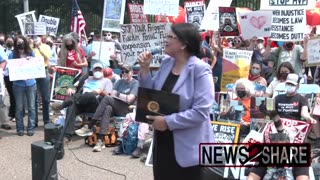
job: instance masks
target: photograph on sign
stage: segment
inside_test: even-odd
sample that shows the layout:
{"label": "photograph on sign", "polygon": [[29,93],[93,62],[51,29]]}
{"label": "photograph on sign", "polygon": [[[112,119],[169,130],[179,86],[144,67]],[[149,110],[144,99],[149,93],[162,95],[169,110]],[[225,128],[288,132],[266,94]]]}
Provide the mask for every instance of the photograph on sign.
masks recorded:
{"label": "photograph on sign", "polygon": [[46,32],[49,34],[57,34],[58,29],[60,20],[60,18],[53,17],[42,15],[40,15],[39,18],[38,22],[41,22],[46,24]]}
{"label": "photograph on sign", "polygon": [[119,32],[120,26],[120,24],[122,24],[124,20],[124,16],[126,0],[105,0],[104,3],[103,15],[102,26],[102,31]]}
{"label": "photograph on sign", "polygon": [[22,13],[24,14],[19,14],[15,16],[17,18],[21,32],[23,33],[24,36],[25,34],[24,35],[25,31],[25,23],[32,23],[37,22],[35,15],[35,11],[29,11],[31,12]]}
{"label": "photograph on sign", "polygon": [[272,11],[252,11],[254,12],[243,13],[239,13],[239,18],[242,35],[244,39],[250,39],[254,37],[254,36],[259,37],[269,37],[270,35],[271,24],[272,16]]}
{"label": "photograph on sign", "polygon": [[239,36],[239,32],[237,20],[236,8],[234,7],[219,7],[219,17],[220,35],[223,36]]}
{"label": "photograph on sign", "polygon": [[143,13],[149,15],[156,15],[173,16],[177,16],[178,14],[179,4],[179,0],[144,0],[144,4]]}

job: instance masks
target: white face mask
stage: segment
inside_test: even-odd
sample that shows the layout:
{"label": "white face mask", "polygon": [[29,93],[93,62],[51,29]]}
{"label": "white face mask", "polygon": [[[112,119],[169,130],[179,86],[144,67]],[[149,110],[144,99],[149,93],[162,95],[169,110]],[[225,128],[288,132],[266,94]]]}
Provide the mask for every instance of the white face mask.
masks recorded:
{"label": "white face mask", "polygon": [[292,94],[296,91],[296,86],[289,85],[285,85],[285,87],[287,91],[287,93]]}
{"label": "white face mask", "polygon": [[263,43],[258,43],[257,46],[258,49],[263,49],[264,47]]}
{"label": "white face mask", "polygon": [[103,73],[99,71],[95,71],[97,72],[93,72],[95,73],[93,74],[95,78],[100,79],[103,75]]}

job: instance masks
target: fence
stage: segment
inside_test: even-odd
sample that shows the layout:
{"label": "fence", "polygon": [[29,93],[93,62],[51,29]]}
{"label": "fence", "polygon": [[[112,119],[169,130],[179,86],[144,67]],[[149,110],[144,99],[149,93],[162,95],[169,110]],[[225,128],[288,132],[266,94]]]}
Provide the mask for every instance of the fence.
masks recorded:
{"label": "fence", "polygon": [[[71,23],[71,12],[72,0],[29,0],[29,11],[35,10],[37,18],[41,14],[60,18],[58,33],[62,34],[66,33],[70,31]],[[23,13],[23,4],[22,0],[2,0],[0,3],[0,31],[8,34],[13,31],[17,31],[20,29],[15,15]],[[78,0],[79,6],[85,18],[87,24],[86,29],[87,34],[93,31],[100,31],[101,27],[104,0]],[[260,4],[260,0],[233,0],[232,6],[241,7],[247,7],[253,10],[259,9]],[[139,3],[143,3],[143,0],[127,0],[127,3],[132,2]],[[124,23],[129,23],[129,18],[126,13]],[[180,6],[183,6],[184,1],[180,0]],[[208,4],[210,0],[206,0],[206,4]]]}

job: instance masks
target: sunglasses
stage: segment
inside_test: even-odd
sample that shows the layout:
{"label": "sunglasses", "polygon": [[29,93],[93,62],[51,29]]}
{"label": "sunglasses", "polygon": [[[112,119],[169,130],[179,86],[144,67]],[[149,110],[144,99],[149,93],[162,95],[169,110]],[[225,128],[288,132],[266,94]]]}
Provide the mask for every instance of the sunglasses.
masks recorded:
{"label": "sunglasses", "polygon": [[127,70],[122,70],[122,74],[128,74],[130,72]]}

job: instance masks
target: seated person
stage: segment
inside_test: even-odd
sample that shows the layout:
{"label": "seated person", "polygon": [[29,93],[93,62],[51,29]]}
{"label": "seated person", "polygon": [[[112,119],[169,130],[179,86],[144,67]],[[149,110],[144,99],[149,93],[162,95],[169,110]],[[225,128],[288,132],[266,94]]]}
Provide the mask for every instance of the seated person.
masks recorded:
{"label": "seated person", "polygon": [[113,116],[124,116],[130,112],[129,107],[130,105],[134,104],[138,93],[139,82],[131,76],[133,75],[132,67],[126,64],[121,67],[122,71],[122,79],[118,80],[114,85],[113,89],[109,96],[104,97],[100,103],[88,127],[89,128],[84,127],[82,128],[86,128],[83,132],[87,133],[81,134],[83,133],[76,133],[80,136],[85,136],[90,134],[88,132],[92,132],[92,128],[99,120],[100,127],[100,131],[98,135],[98,139],[97,143],[93,149],[94,152],[100,152],[104,147],[105,149],[104,136],[106,135],[108,126],[110,122],[110,118]]}
{"label": "seated person", "polygon": [[71,139],[74,129],[76,116],[80,112],[86,112],[90,113],[90,112],[94,113],[99,104],[97,97],[100,96],[105,96],[109,94],[112,90],[112,84],[111,80],[103,77],[102,71],[103,67],[101,63],[96,63],[92,68],[93,76],[89,76],[84,83],[82,92],[77,92],[75,95],[76,89],[68,89],[68,94],[70,95],[75,94],[69,99],[63,103],[62,108],[69,106],[67,111],[66,118],[66,129],[64,143],[70,143]]}
{"label": "seated person", "polygon": [[122,78],[121,77],[115,73],[113,73],[113,70],[111,68],[107,67],[108,68],[104,68],[103,71],[104,77],[109,79],[111,80],[113,84],[118,80]]}
{"label": "seated person", "polygon": [[[313,124],[317,123],[317,121],[313,119],[310,115],[308,111],[308,106],[306,98],[297,93],[301,77],[296,74],[288,74],[287,78],[285,82],[287,91],[286,94],[280,94],[275,97],[275,110],[277,114],[280,118],[286,118],[298,120],[301,120],[302,116],[306,120],[311,122]],[[268,171],[267,167],[260,167],[256,168],[253,168],[248,176],[248,180],[257,180],[262,179],[266,174],[267,176]],[[300,180],[309,180],[309,167],[300,167],[298,168],[292,168],[293,175],[295,179]],[[284,130],[281,124],[281,121],[275,121],[275,125],[279,133]]]}

